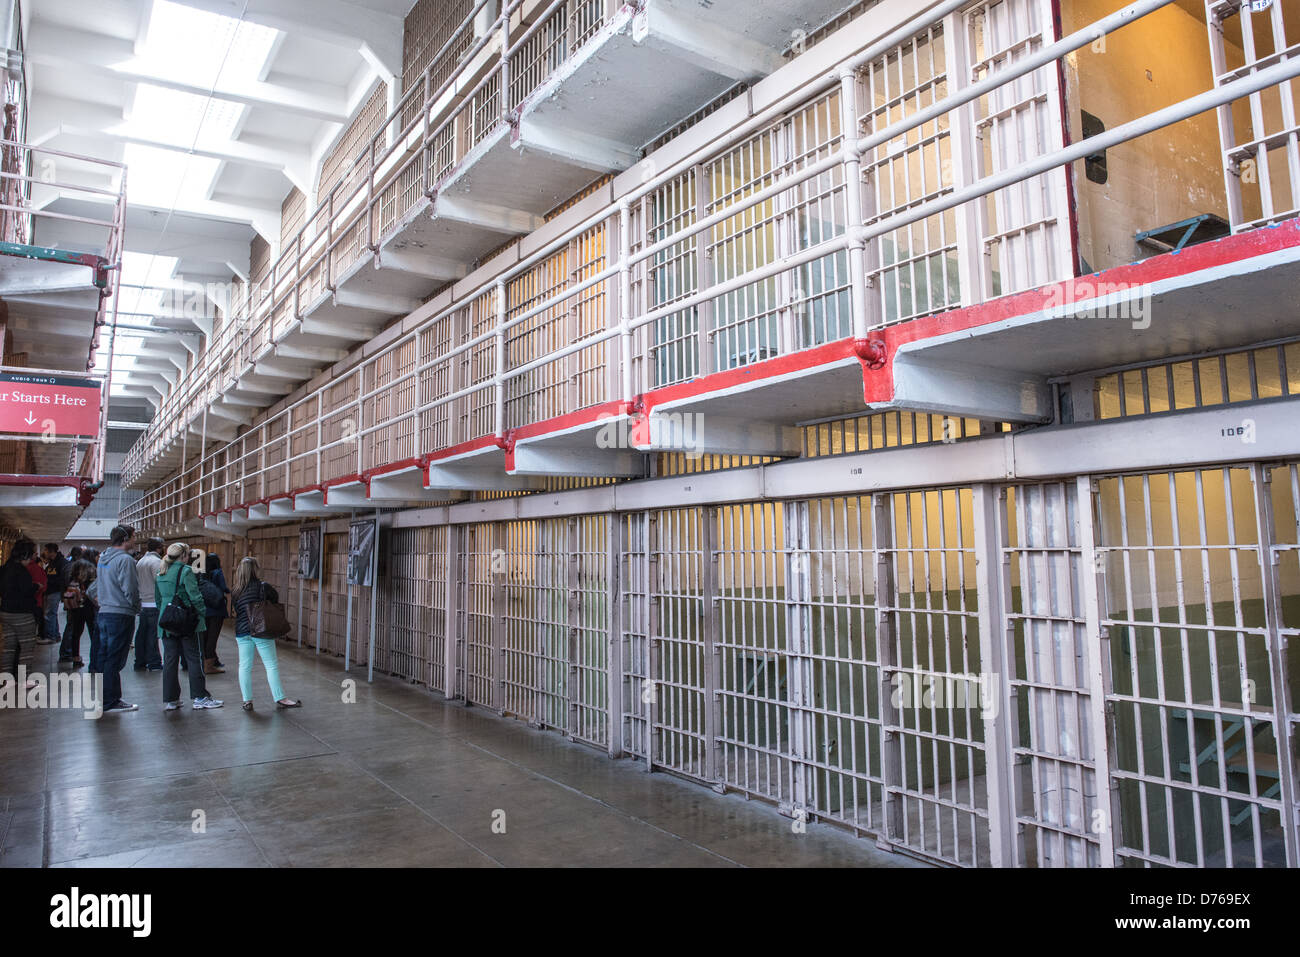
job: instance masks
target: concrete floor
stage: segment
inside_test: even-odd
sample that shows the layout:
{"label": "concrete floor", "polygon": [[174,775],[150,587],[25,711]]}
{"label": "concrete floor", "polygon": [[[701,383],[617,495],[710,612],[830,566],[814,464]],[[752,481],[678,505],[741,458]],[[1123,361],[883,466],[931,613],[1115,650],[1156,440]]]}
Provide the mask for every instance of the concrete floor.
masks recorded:
{"label": "concrete floor", "polygon": [[[218,651],[231,670],[208,680],[211,692],[228,703],[216,711],[162,712],[161,674],[123,671],[124,695],[142,710],[88,721],[75,711],[0,710],[0,866],[650,866],[922,866],[836,829],[813,823],[800,835],[773,808],[645,770],[631,760],[612,761],[597,751],[477,709],[460,707],[395,679],[357,680],[355,704],[341,701],[342,661],[280,645],[281,670],[287,693],[305,700],[301,710],[275,713],[259,667],[254,671],[256,712],[242,712],[234,666],[238,654],[229,628]],[[34,666],[49,672],[55,646],[38,646]],[[504,812],[505,834],[492,830],[495,812]],[[199,810],[206,830],[194,833]]]}

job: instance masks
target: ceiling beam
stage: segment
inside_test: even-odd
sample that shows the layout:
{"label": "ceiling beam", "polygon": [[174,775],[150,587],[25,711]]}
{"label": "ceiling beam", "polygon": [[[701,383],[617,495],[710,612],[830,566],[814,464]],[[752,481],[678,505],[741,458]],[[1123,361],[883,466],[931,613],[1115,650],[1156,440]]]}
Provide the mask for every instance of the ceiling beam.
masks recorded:
{"label": "ceiling beam", "polygon": [[135,55],[135,44],[131,41],[42,22],[38,19],[27,43],[27,58],[32,63],[75,75],[98,77],[109,76],[127,82],[144,83],[159,87],[277,111],[329,122],[346,122],[348,118],[346,90],[326,84],[307,81],[290,83],[259,80],[240,83],[223,83],[212,89],[183,76],[164,76],[151,69],[148,61]]}
{"label": "ceiling beam", "polygon": [[402,70],[403,18],[344,0],[314,0],[310,5],[297,0],[175,0],[185,6],[248,21],[288,32],[309,36],[358,51],[369,61],[388,75],[401,76]]}
{"label": "ceiling beam", "polygon": [[204,136],[189,144],[132,131],[126,117],[114,108],[43,94],[33,105],[33,115],[44,121],[34,124],[33,140],[44,143],[59,135],[137,145],[208,158],[281,173],[296,186],[309,180],[310,153],[289,142],[260,138],[256,141],[221,139]]}

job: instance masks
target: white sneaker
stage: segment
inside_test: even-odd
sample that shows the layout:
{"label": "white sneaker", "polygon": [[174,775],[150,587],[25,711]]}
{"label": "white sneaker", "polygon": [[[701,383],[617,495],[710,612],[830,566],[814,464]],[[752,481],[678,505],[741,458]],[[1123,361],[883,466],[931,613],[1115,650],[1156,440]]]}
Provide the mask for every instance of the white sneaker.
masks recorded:
{"label": "white sneaker", "polygon": [[222,708],[224,701],[208,697],[192,700],[192,707],[194,710]]}
{"label": "white sneaker", "polygon": [[165,703],[164,710],[168,712],[182,709],[181,701],[174,701]]}

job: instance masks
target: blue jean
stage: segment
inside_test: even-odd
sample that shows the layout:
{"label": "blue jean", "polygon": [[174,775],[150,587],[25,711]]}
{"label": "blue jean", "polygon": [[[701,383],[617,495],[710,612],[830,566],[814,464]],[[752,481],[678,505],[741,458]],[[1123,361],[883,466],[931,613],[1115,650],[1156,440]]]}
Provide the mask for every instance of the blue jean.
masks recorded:
{"label": "blue jean", "polygon": [[102,653],[103,649],[98,624],[98,612],[94,607],[86,609],[85,621],[89,638],[89,671],[97,673],[103,673]]}
{"label": "blue jean", "polygon": [[58,621],[60,608],[62,604],[62,592],[46,595],[45,602],[44,614],[45,620],[45,637],[52,640],[56,640],[61,636]]}
{"label": "blue jean", "polygon": [[285,697],[279,680],[278,661],[275,639],[235,635],[239,652],[239,667],[238,672],[240,688],[243,701],[252,701],[252,685],[251,674],[255,656],[260,656],[265,669],[273,700],[280,701]]}
{"label": "blue jean", "polygon": [[103,700],[105,710],[114,706],[121,700],[121,682],[120,673],[126,662],[133,634],[135,616],[116,613],[101,613],[97,617],[100,642],[100,660],[103,670]]}
{"label": "blue jean", "polygon": [[140,613],[134,639],[134,665],[136,669],[151,667],[159,670],[162,666],[162,660],[160,655],[157,625],[158,611],[157,607],[143,607]]}

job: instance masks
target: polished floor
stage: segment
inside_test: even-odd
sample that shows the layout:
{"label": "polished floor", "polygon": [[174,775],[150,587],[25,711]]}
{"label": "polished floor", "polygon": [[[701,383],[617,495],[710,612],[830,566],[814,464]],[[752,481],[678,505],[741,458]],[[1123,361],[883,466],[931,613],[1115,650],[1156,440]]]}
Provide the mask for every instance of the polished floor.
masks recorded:
{"label": "polished floor", "polygon": [[[303,709],[276,713],[259,672],[255,671],[255,712],[239,709],[235,644],[228,628],[219,652],[231,671],[209,678],[212,693],[228,702],[221,710],[163,713],[160,674],[123,671],[125,699],[141,704],[141,711],[89,720],[73,710],[0,710],[0,866],[236,866],[918,866],[830,826],[812,824],[800,835],[772,807],[734,795],[722,795],[664,774],[648,774],[633,760],[613,761],[594,750],[482,711],[455,705],[397,680],[357,676],[355,703],[344,703],[342,661],[282,645],[279,659],[287,693],[304,699]],[[33,667],[49,672],[55,646],[38,646]]]}

